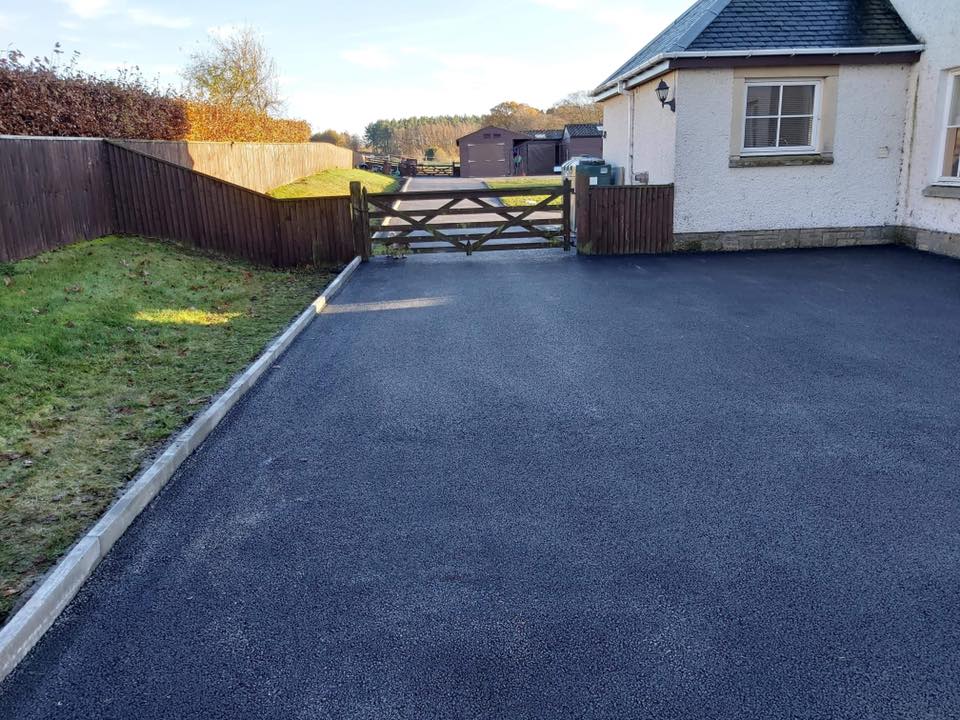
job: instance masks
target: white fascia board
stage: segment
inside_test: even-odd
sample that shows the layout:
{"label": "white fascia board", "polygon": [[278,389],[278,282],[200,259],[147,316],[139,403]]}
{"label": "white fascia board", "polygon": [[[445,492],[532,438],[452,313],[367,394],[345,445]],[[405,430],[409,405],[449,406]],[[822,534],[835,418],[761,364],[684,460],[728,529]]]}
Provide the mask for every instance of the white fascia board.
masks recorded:
{"label": "white fascia board", "polygon": [[778,56],[831,55],[835,56],[846,55],[876,55],[909,52],[923,52],[926,48],[922,43],[912,45],[851,47],[839,48],[784,48],[745,50],[713,51],[680,51],[658,54],[637,68],[631,70],[597,88],[593,93],[593,97],[606,99],[619,93],[624,89],[640,84],[657,73],[650,73],[658,66],[672,59],[691,58],[707,59],[712,58],[720,58]]}

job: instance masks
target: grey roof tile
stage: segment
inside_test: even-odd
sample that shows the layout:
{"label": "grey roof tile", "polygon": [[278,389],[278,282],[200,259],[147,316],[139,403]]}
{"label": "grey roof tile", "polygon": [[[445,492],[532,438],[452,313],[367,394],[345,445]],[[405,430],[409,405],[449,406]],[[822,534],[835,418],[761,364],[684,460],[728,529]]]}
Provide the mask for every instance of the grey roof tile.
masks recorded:
{"label": "grey roof tile", "polygon": [[585,124],[569,124],[565,126],[566,133],[571,137],[601,137],[603,132],[602,127],[599,123],[587,123]]}
{"label": "grey roof tile", "polygon": [[604,81],[605,84],[642,65],[661,53],[702,50],[711,51],[870,47],[913,45],[919,42],[888,0],[699,0],[671,25]]}

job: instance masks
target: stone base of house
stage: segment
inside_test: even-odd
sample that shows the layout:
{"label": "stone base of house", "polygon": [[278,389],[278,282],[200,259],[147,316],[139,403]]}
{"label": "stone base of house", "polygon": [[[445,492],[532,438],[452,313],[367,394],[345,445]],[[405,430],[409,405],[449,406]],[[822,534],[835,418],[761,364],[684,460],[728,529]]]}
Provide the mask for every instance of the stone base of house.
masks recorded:
{"label": "stone base of house", "polygon": [[675,233],[672,249],[676,252],[697,252],[763,250],[893,244],[904,242],[901,236],[900,229],[894,226],[870,226],[866,227],[841,227],[694,233]]}
{"label": "stone base of house", "polygon": [[957,258],[960,258],[960,234],[935,231],[909,227],[898,228],[900,242],[916,249]]}

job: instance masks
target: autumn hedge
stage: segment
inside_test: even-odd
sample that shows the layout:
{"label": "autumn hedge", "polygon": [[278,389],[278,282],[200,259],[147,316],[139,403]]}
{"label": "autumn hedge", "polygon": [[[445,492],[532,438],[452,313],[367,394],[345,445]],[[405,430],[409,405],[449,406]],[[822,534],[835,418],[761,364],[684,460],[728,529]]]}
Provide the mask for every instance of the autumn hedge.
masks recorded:
{"label": "autumn hedge", "polygon": [[198,141],[294,142],[309,142],[311,130],[307,121],[276,119],[264,114],[223,105],[214,105],[196,102],[184,102],[188,129],[182,139]]}
{"label": "autumn hedge", "polygon": [[139,137],[167,140],[178,139],[187,132],[186,112],[181,102],[149,87],[138,77],[121,74],[115,79],[96,78],[70,70],[66,72],[37,59],[25,65],[18,53],[12,52],[0,58],[0,134],[47,136],[89,136],[127,138]]}
{"label": "autumn hedge", "polygon": [[0,135],[127,138],[132,139],[278,142],[308,142],[311,128],[305,121],[276,119],[253,111],[188,101],[148,86],[138,75],[121,73],[115,78],[104,78],[81,73],[71,68],[59,68],[37,58],[26,64],[19,53],[12,51],[0,57]]}

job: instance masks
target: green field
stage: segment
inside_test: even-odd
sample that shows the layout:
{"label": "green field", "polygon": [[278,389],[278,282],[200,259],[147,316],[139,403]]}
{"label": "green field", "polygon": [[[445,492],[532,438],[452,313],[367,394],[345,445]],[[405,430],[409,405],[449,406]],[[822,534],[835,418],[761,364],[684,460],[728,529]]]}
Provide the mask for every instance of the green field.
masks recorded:
{"label": "green field", "polygon": [[77,244],[27,260],[0,265],[0,503],[0,623],[22,594],[103,512],[151,453],[260,353],[265,344],[312,301],[333,276],[330,272],[273,270],[202,254],[172,244],[133,238],[109,237]]}
{"label": "green field", "polygon": [[359,169],[332,169],[315,174],[271,190],[268,194],[279,199],[349,195],[349,185],[351,181],[360,181],[371,193],[390,192],[399,188],[400,181],[390,176]]}
{"label": "green field", "polygon": [[[483,181],[492,189],[503,189],[530,186],[550,186],[562,184],[562,179],[558,176],[550,176],[546,177],[517,177],[498,179],[487,179]],[[520,196],[518,197],[504,197],[500,199],[503,204],[509,206],[525,206],[534,205],[544,200],[546,196]],[[555,198],[549,205],[560,205],[563,201],[559,198]]]}

